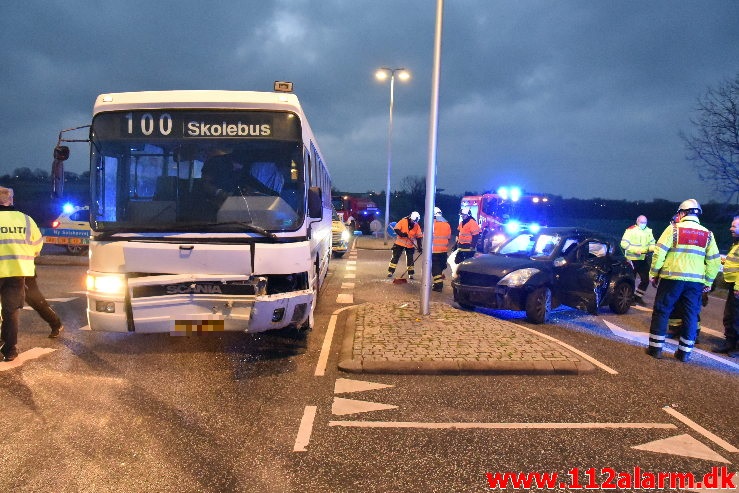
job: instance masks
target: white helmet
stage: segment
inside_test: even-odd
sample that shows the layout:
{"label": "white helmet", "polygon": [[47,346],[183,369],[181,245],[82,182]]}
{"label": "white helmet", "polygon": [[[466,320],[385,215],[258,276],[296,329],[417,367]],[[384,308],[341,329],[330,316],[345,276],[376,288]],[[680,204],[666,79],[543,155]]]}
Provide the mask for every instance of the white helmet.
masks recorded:
{"label": "white helmet", "polygon": [[413,211],[410,215],[410,219],[415,222],[416,222],[420,219],[420,215],[417,211]]}
{"label": "white helmet", "polygon": [[680,204],[678,208],[678,212],[681,211],[685,211],[690,214],[702,214],[702,210],[698,202],[694,199],[687,199]]}
{"label": "white helmet", "polygon": [[442,212],[440,208],[436,207],[434,207],[434,216],[441,216],[442,214]]}
{"label": "white helmet", "polygon": [[460,215],[464,215],[463,216],[472,214],[471,213],[471,211],[469,207],[462,207],[460,211]]}

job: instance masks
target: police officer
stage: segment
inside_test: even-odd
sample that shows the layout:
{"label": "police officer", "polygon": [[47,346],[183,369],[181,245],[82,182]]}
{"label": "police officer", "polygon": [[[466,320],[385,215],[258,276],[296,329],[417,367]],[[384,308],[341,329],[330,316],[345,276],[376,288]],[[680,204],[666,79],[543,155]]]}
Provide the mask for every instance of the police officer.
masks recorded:
{"label": "police officer", "polygon": [[434,210],[433,235],[431,267],[433,279],[432,284],[432,290],[441,292],[443,288],[443,271],[446,265],[449,242],[451,235],[451,227],[447,220],[442,215],[442,211],[436,206]]}
{"label": "police officer", "polygon": [[457,245],[458,251],[454,261],[458,264],[465,260],[474,256],[475,247],[481,231],[477,222],[471,215],[471,211],[469,207],[463,207],[460,211],[460,222],[458,230]]}
{"label": "police officer", "polygon": [[409,279],[413,279],[414,275],[414,259],[413,257],[416,246],[421,254],[422,248],[420,241],[423,235],[419,223],[420,215],[417,211],[413,211],[410,215],[403,218],[395,224],[394,230],[397,235],[396,240],[392,248],[392,256],[389,264],[387,277],[392,278],[395,271],[400,257],[403,251],[405,251]]}
{"label": "police officer", "polygon": [[725,340],[723,344],[715,349],[716,352],[721,353],[728,354],[733,357],[739,357],[739,245],[739,216],[734,216],[732,221],[730,230],[732,234],[733,244],[728,253],[724,261],[723,272],[724,281],[728,284],[728,292],[724,310],[723,321]]}
{"label": "police officer", "polygon": [[634,294],[634,303],[645,307],[643,297],[649,284],[649,274],[651,255],[654,250],[656,242],[651,229],[647,227],[647,219],[643,214],[636,218],[636,223],[625,230],[621,242],[621,247],[624,249],[626,258],[632,262],[634,269],[640,280]]}
{"label": "police officer", "polygon": [[651,282],[657,289],[650,327],[648,354],[660,359],[666,335],[669,316],[677,303],[682,303],[684,312],[682,331],[675,357],[684,362],[689,361],[697,332],[697,319],[700,311],[702,292],[709,292],[720,266],[720,256],[713,234],[699,222],[698,216],[703,212],[697,200],[689,199],[682,202],[678,208],[677,221],[666,228],[657,242],[650,270]]}
{"label": "police officer", "polygon": [[25,293],[25,278],[35,276],[35,270],[34,259],[41,250],[43,238],[35,222],[28,216],[16,210],[13,206],[13,189],[0,187],[0,297],[2,320],[0,327],[0,333],[3,343],[0,349],[5,361],[12,361],[19,355],[16,346],[20,314],[20,310],[23,306]]}

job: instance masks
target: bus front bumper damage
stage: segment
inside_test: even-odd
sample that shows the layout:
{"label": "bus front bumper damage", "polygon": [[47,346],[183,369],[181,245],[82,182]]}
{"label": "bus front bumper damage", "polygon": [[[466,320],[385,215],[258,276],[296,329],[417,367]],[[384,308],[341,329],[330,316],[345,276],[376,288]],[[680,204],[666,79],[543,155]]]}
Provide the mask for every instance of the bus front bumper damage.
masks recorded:
{"label": "bus front bumper damage", "polygon": [[[298,328],[308,324],[315,292],[309,289],[275,294],[246,294],[218,293],[219,289],[174,289],[170,287],[167,292],[149,293],[162,285],[129,279],[128,299],[108,295],[88,293],[87,315],[90,326],[96,330],[125,332],[132,331],[143,333],[170,333],[174,335],[184,335],[195,332],[240,331],[253,333],[293,326]],[[198,279],[198,287],[206,279]],[[255,284],[255,292],[261,292]],[[154,295],[143,297],[141,293]]]}

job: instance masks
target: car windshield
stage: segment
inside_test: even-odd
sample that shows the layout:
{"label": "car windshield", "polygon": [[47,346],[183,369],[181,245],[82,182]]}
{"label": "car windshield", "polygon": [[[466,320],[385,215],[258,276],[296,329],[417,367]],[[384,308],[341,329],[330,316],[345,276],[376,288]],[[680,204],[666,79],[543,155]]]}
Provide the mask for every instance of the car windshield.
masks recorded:
{"label": "car windshield", "polygon": [[536,235],[529,233],[521,233],[500,246],[496,253],[503,255],[527,257],[536,257],[549,258],[556,249],[561,240],[560,235],[554,235],[542,234]]}

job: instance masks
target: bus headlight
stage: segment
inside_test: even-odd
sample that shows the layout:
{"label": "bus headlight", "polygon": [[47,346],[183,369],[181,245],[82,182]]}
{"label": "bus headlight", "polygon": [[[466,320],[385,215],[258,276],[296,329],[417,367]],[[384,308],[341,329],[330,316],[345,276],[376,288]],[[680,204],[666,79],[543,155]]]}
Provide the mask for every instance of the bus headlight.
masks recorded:
{"label": "bus headlight", "polygon": [[87,290],[90,292],[94,292],[115,295],[123,295],[126,287],[125,278],[123,275],[109,274],[102,275],[88,274],[86,282]]}
{"label": "bus headlight", "polygon": [[348,242],[351,237],[351,235],[348,230],[344,230],[341,234],[341,239],[346,242]]}

